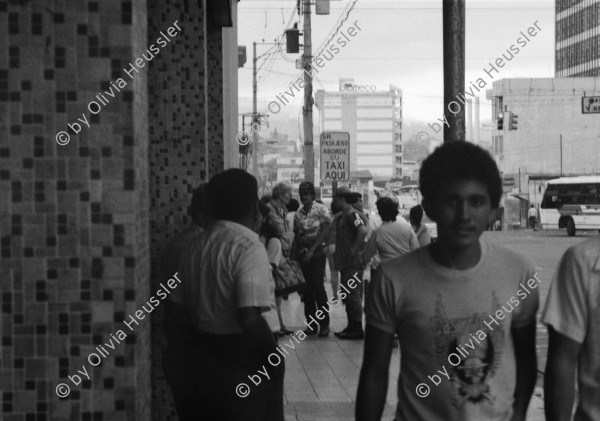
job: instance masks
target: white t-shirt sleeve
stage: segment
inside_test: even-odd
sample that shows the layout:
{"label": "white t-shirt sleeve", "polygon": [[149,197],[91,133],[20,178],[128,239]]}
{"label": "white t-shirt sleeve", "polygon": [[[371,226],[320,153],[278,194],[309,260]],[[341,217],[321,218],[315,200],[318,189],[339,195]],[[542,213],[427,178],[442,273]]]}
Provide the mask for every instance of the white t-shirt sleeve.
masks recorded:
{"label": "white t-shirt sleeve", "polygon": [[[536,322],[536,317],[539,307],[539,283],[533,275],[537,275],[533,268],[526,271],[526,275],[519,283],[516,295],[512,296],[509,302],[511,304],[517,306],[513,314],[511,325],[512,328],[519,328],[524,327]],[[535,288],[531,287],[533,284]]]}
{"label": "white t-shirt sleeve", "polygon": [[383,331],[392,334],[396,332],[396,293],[394,285],[384,272],[381,267],[381,276],[377,279],[373,280],[370,286],[369,297],[365,307],[366,319],[366,323]]}
{"label": "white t-shirt sleeve", "polygon": [[269,276],[271,269],[267,256],[265,247],[259,244],[244,248],[237,262],[234,280],[236,291],[236,302],[237,308],[254,307],[268,308],[270,304],[269,287]]}
{"label": "white t-shirt sleeve", "polygon": [[562,257],[550,287],[542,317],[544,323],[551,326],[559,333],[579,343],[583,343],[585,338],[589,311],[586,298],[588,294],[585,275],[586,271],[581,261],[573,255],[573,250],[568,250]]}

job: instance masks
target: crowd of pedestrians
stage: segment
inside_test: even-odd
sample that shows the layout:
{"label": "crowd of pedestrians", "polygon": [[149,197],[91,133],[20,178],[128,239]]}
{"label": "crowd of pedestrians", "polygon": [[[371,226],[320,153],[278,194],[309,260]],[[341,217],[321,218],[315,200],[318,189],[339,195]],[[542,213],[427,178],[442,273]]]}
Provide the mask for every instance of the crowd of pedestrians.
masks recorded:
{"label": "crowd of pedestrians", "polygon": [[[498,168],[487,152],[471,143],[459,142],[441,146],[423,162],[420,177],[422,204],[411,209],[408,221],[399,216],[397,201],[383,196],[376,203],[381,225],[362,209],[362,195],[342,186],[334,194],[330,209],[318,201],[315,186],[306,180],[299,185],[299,202],[293,198],[291,186],[281,183],[259,200],[256,179],[244,171],[230,168],[195,190],[190,209],[192,224],[171,241],[165,249],[165,273],[179,272],[183,287],[171,296],[165,307],[165,327],[168,343],[164,364],[165,375],[173,393],[180,420],[283,420],[283,385],[285,358],[276,366],[267,363],[282,336],[294,334],[285,326],[280,307],[287,296],[275,298],[277,268],[286,260],[297,261],[306,283],[300,292],[306,320],[303,335],[327,337],[330,333],[328,302],[325,286],[327,265],[334,297],[345,304],[347,327],[334,335],[343,340],[364,340],[364,353],[356,401],[356,420],[381,420],[387,394],[389,365],[394,339],[398,340],[401,351],[396,420],[524,420],[537,375],[535,342],[538,290],[530,283],[537,277],[533,266],[519,255],[480,238],[499,205],[502,189]],[[551,330],[545,393],[553,400],[546,405],[547,420],[570,420],[577,375],[580,399],[575,421],[600,420],[600,241],[595,238],[567,251],[554,278],[542,319]],[[235,387],[259,369],[264,371],[265,381],[242,398]],[[437,223],[438,240],[433,243],[423,221],[424,213]],[[419,395],[419,387],[430,380],[427,396]]]}

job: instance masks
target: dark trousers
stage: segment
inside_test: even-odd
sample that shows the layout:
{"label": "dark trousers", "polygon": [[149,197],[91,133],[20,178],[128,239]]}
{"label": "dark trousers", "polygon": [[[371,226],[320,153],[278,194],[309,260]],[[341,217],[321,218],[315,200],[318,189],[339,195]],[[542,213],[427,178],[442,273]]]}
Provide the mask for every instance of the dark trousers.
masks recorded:
{"label": "dark trousers", "polygon": [[[180,421],[209,421],[218,420],[229,421],[264,420],[283,421],[284,358],[271,360],[275,363],[280,362],[275,368],[269,363],[264,355],[258,355],[245,335],[199,335],[196,341],[185,341],[169,343],[163,366],[167,381],[171,388]],[[270,379],[256,373],[259,369],[268,372]]]}
{"label": "dark trousers", "polygon": [[[344,297],[343,299],[346,309],[348,321],[348,326],[351,328],[358,327],[362,328],[362,322],[363,310],[362,306],[363,286],[362,280],[363,270],[347,268],[340,271],[340,296]],[[345,298],[342,294],[346,294]]]}
{"label": "dark trousers", "polygon": [[321,328],[329,327],[330,320],[328,311],[323,310],[324,315],[320,321],[315,315],[316,312],[324,307],[327,308],[328,304],[327,296],[324,285],[324,281],[326,260],[326,256],[313,256],[308,263],[301,262],[301,269],[304,277],[307,283],[303,293],[304,305],[304,311],[307,322],[311,322],[310,316],[313,316],[315,320],[319,320]]}
{"label": "dark trousers", "polygon": [[530,226],[533,230],[534,227],[535,229],[536,219],[535,217],[529,217],[529,220]]}

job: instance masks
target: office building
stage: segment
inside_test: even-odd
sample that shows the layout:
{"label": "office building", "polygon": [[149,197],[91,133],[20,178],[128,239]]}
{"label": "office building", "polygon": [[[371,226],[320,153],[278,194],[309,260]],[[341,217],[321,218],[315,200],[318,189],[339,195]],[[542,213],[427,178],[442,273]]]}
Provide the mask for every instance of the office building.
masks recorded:
{"label": "office building", "polygon": [[[400,89],[391,85],[387,91],[378,91],[374,85],[356,85],[353,79],[340,79],[339,90],[334,92],[318,90],[315,96],[315,104],[319,111],[320,131],[341,131],[350,133],[350,166],[351,172],[369,170],[373,176],[373,180],[389,180],[393,178],[402,178],[402,169],[403,159],[401,130],[402,126],[402,93]],[[318,150],[317,144],[314,150]]]}
{"label": "office building", "polygon": [[[487,91],[487,99],[492,100],[492,119],[496,126],[492,131],[492,152],[503,175],[504,194],[501,206],[506,208],[505,217],[511,224],[524,223],[526,211],[530,204],[538,205],[541,201],[547,180],[564,176],[598,174],[600,170],[598,144],[600,140],[600,78],[567,78],[505,79],[494,82],[493,89]],[[514,205],[517,199],[521,201],[519,207]],[[503,113],[500,124],[499,113]]]}
{"label": "office building", "polygon": [[600,76],[600,0],[556,0],[556,38],[555,71],[557,77],[579,77]]}

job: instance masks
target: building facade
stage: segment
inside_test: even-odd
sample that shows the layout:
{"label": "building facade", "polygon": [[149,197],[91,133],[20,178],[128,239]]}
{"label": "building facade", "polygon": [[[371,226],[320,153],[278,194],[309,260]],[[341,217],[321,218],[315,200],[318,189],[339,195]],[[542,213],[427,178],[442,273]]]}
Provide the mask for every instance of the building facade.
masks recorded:
{"label": "building facade", "polygon": [[[600,78],[579,78],[504,79],[493,83],[493,89],[487,91],[487,99],[492,100],[492,119],[496,126],[492,133],[492,152],[503,174],[504,190],[505,221],[515,225],[520,221],[524,223],[525,206],[540,203],[545,181],[565,175],[599,174],[600,168],[600,157],[598,145],[600,141]],[[501,131],[499,129],[499,113],[503,114]],[[510,129],[511,118],[517,129]],[[515,200],[521,200],[521,206],[515,206]]]}
{"label": "building facade", "polygon": [[555,71],[557,77],[579,77],[600,76],[600,0],[556,0],[556,22]]}
{"label": "building facade", "polygon": [[350,133],[350,167],[352,172],[366,170],[370,170],[374,180],[389,180],[393,178],[402,178],[403,151],[402,146],[402,91],[398,88],[391,85],[388,91],[377,91],[375,86],[356,85],[353,79],[340,79],[339,92],[316,91],[315,104],[319,111],[320,131],[341,131]]}
{"label": "building facade", "polygon": [[[92,1],[68,0],[59,2],[34,1],[0,2],[0,205],[0,282],[2,286],[0,390],[4,391],[0,420],[146,420],[177,421],[171,394],[162,370],[162,306],[148,306],[153,314],[134,325],[130,320],[166,280],[162,275],[164,245],[177,231],[189,225],[188,207],[194,188],[237,160],[237,66],[236,24],[237,1]],[[98,347],[111,343],[98,365]],[[77,375],[78,370],[89,372],[89,378]],[[126,329],[126,339],[115,332]],[[75,126],[78,119],[90,124]]]}

